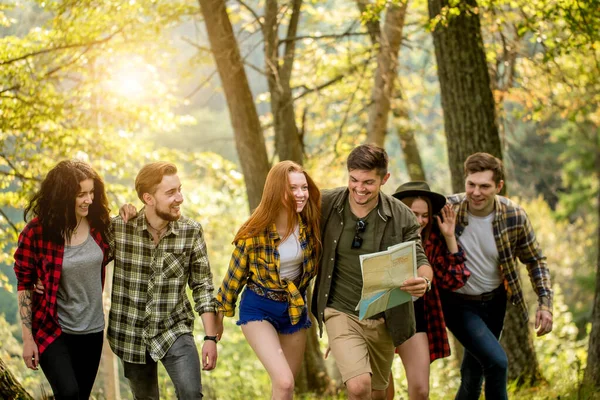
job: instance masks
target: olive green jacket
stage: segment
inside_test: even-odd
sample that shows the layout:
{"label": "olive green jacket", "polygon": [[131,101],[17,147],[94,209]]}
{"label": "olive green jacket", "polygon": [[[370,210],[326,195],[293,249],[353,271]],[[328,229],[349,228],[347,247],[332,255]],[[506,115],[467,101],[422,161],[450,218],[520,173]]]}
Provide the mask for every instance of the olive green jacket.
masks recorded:
{"label": "olive green jacket", "polygon": [[[321,336],[325,309],[328,301],[333,273],[336,262],[336,250],[343,228],[343,211],[349,191],[346,187],[342,187],[322,191],[322,208],[321,225],[323,248],[323,253],[314,287],[311,310],[318,322]],[[379,250],[382,251],[395,244],[412,240],[416,241],[417,266],[430,265],[423,250],[419,235],[419,225],[413,213],[405,204],[389,195],[380,192],[379,205],[377,212],[383,223],[377,224],[376,241],[380,243]],[[386,322],[396,346],[414,334],[414,311],[412,301],[386,311]]]}

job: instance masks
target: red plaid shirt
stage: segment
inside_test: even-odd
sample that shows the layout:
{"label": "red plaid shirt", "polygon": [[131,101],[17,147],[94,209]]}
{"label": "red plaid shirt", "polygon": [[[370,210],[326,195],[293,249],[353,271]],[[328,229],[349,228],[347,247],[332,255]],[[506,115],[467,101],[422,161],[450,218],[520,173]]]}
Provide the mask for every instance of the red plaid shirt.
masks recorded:
{"label": "red plaid shirt", "polygon": [[459,252],[453,254],[449,252],[445,240],[438,232],[432,231],[429,236],[428,240],[424,242],[424,250],[433,269],[434,274],[434,278],[432,282],[432,288],[424,297],[425,316],[427,327],[427,332],[429,344],[430,362],[450,355],[450,348],[438,288],[451,291],[461,288],[466,282],[470,274],[464,263],[465,259],[463,251],[459,245]]}
{"label": "red plaid shirt", "polygon": [[[15,262],[14,269],[18,283],[17,284],[18,290],[32,290],[35,282],[39,278],[44,286],[44,294],[37,294],[34,290],[32,294],[32,333],[40,354],[63,332],[58,324],[57,309],[57,295],[61,273],[64,251],[64,245],[42,240],[42,226],[36,217],[24,228],[19,237],[17,250],[14,255]],[[101,232],[91,229],[90,234],[103,251],[104,257],[102,265],[102,284],[104,284],[105,268],[110,256],[110,249],[108,244],[103,240]]]}

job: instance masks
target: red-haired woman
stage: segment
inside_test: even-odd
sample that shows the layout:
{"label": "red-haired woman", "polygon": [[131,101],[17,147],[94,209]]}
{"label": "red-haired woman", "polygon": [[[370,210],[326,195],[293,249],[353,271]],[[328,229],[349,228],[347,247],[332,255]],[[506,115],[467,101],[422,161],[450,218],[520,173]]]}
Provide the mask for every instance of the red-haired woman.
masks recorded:
{"label": "red-haired woman", "polygon": [[[109,228],[109,209],[103,181],[88,164],[78,161],[62,161],[49,171],[39,190],[32,198],[24,213],[26,220],[29,213],[35,217],[26,226],[20,235],[16,252],[14,268],[18,283],[18,297],[23,337],[23,357],[28,368],[35,369],[40,365],[51,386],[55,399],[88,399],[98,370],[103,343],[104,317],[102,301],[102,289],[105,267],[111,255],[106,235]],[[43,284],[44,290],[39,289]]]}
{"label": "red-haired woman", "polygon": [[311,325],[307,310],[305,293],[310,281],[316,274],[317,263],[321,247],[319,222],[320,214],[320,192],[311,178],[298,164],[290,161],[282,161],[275,165],[268,174],[260,204],[239,230],[234,239],[235,247],[228,270],[216,297],[219,310],[226,316],[233,316],[238,295],[245,284],[246,288],[241,297],[238,324],[250,345],[270,376],[273,399],[293,399],[294,379],[300,368],[305,347],[307,330]]}
{"label": "red-haired woman", "polygon": [[[463,286],[470,275],[464,264],[464,255],[462,249],[458,246],[454,231],[456,215],[452,208],[446,204],[446,199],[443,195],[431,191],[427,182],[413,181],[401,185],[393,196],[407,205],[414,213],[421,227],[420,234],[425,252],[434,272],[434,278],[429,289],[424,296],[414,302],[416,326],[416,334],[396,348],[405,368],[407,378],[409,399],[429,399],[429,389],[430,363],[437,359],[450,356],[450,349],[440,300],[439,289],[455,290]],[[393,398],[394,391],[393,380],[389,380],[392,384],[388,388],[388,399]]]}

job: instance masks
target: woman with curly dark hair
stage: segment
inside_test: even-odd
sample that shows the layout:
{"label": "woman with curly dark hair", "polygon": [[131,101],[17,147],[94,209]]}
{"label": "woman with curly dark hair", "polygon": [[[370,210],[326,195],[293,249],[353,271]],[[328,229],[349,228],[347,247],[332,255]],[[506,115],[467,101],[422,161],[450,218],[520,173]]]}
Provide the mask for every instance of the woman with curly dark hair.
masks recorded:
{"label": "woman with curly dark hair", "polygon": [[[34,217],[20,234],[16,252],[14,268],[18,283],[18,298],[23,337],[23,357],[28,368],[35,369],[41,367],[52,388],[56,399],[89,399],[99,365],[103,342],[104,320],[102,297],[105,267],[111,255],[107,237],[110,223],[108,203],[103,181],[89,165],[82,161],[60,161],[47,175],[25,209],[24,216],[26,222],[29,215]],[[35,284],[43,285],[43,290],[36,290]]]}

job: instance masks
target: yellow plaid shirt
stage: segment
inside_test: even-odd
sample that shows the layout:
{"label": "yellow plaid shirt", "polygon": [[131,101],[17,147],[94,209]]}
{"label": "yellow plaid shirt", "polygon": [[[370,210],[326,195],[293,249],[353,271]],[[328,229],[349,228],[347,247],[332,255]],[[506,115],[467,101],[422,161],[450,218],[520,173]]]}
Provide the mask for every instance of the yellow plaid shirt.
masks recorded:
{"label": "yellow plaid shirt", "polygon": [[293,325],[298,323],[306,303],[303,297],[311,279],[316,275],[317,265],[315,239],[306,225],[300,219],[299,230],[299,242],[303,252],[302,273],[298,287],[291,281],[286,279],[280,280],[280,258],[278,250],[280,239],[274,223],[258,235],[237,241],[231,259],[228,270],[218,291],[216,298],[217,307],[225,316],[234,317],[237,298],[244,285],[249,281],[270,290],[287,292],[290,320]]}

